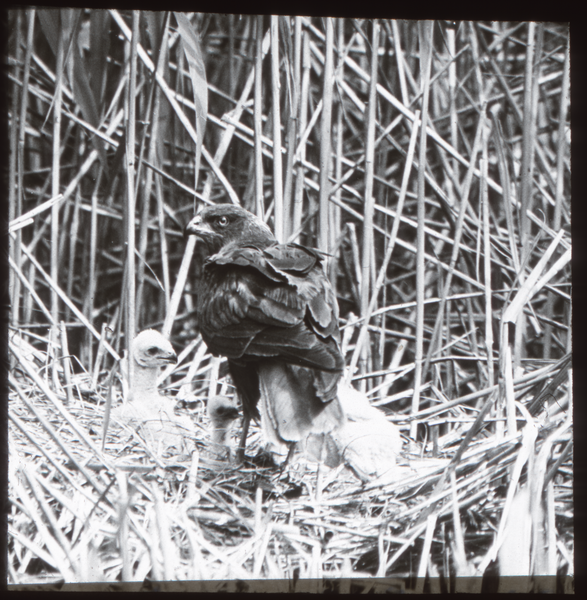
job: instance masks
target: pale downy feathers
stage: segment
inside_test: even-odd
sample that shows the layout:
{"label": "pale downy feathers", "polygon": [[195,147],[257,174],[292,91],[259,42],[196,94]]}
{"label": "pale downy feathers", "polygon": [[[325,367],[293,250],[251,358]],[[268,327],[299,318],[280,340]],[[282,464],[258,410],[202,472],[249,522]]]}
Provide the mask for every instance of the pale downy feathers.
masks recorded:
{"label": "pale downy feathers", "polygon": [[207,413],[210,423],[211,452],[220,457],[224,457],[230,454],[230,445],[229,434],[235,421],[239,416],[239,412],[233,400],[226,396],[220,395],[209,398],[207,406]]}
{"label": "pale downy feathers", "polygon": [[177,357],[170,342],[158,332],[154,330],[145,330],[136,336],[131,346],[130,355],[134,368],[133,378],[128,400],[124,405],[113,410],[112,415],[113,420],[123,423],[137,430],[152,451],[160,455],[173,448],[178,452],[188,451],[192,444],[190,438],[193,438],[193,425],[188,416],[178,416],[174,414],[172,402],[157,391],[157,380],[161,367],[177,362]]}
{"label": "pale downy feathers", "polygon": [[396,459],[401,450],[402,442],[399,430],[396,426],[388,421],[384,413],[371,405],[366,396],[348,385],[341,382],[338,389],[338,397],[347,417],[346,423],[340,428],[334,431],[331,435],[345,464],[364,482],[370,481],[374,478],[391,475],[396,467]]}

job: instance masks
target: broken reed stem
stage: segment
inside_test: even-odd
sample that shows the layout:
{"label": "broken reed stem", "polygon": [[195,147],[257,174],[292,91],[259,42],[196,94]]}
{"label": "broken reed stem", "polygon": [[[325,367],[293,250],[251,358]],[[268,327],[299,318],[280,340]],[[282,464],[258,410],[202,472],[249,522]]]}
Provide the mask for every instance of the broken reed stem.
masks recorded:
{"label": "broken reed stem", "polygon": [[157,204],[157,217],[159,230],[159,234],[161,257],[161,261],[163,276],[163,283],[164,305],[165,315],[169,312],[171,283],[170,281],[169,256],[166,232],[165,231],[165,221],[164,202],[162,181],[160,175],[155,175],[155,185]]}
{"label": "broken reed stem", "polygon": [[66,327],[64,321],[60,321],[59,325],[61,345],[61,352],[64,375],[66,395],[67,395],[67,401],[69,405],[73,405],[73,397],[71,377],[71,361],[69,357],[69,352]]}
{"label": "broken reed stem", "polygon": [[120,555],[122,563],[121,581],[132,581],[132,565],[129,550],[129,518],[128,509],[130,504],[130,500],[128,492],[128,486],[127,477],[124,471],[116,470],[116,478],[118,485],[119,494],[118,509],[118,541],[120,549]]}
{"label": "broken reed stem", "polygon": [[55,325],[52,315],[36,292],[34,287],[29,282],[12,258],[9,255],[9,266],[23,285],[28,291],[47,319],[48,323]]}
{"label": "broken reed stem", "polygon": [[[533,201],[533,177],[534,163],[536,106],[537,100],[533,97],[538,90],[534,85],[533,78],[535,74],[535,51],[536,47],[535,32],[535,23],[531,21],[528,25],[528,39],[526,51],[526,65],[524,85],[524,104],[522,142],[522,157],[520,177],[520,201],[521,205],[520,224],[521,264],[526,265],[529,258],[531,243],[531,235],[530,224],[527,213],[532,211]],[[513,353],[514,369],[519,370],[521,359],[525,357],[524,342],[526,331],[526,318],[524,313],[520,313],[519,318],[516,324]],[[520,284],[524,283],[525,277],[523,267],[520,272]]]}

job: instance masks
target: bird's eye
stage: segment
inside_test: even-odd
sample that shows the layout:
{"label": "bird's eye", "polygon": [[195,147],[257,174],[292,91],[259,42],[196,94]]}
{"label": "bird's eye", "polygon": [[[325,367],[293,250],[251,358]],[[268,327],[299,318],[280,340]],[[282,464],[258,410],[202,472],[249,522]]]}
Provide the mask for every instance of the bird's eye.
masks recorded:
{"label": "bird's eye", "polygon": [[228,217],[224,216],[222,216],[217,219],[217,224],[222,227],[224,227],[228,225],[229,221]]}
{"label": "bird's eye", "polygon": [[147,350],[147,354],[152,355],[156,354],[158,348],[152,347]]}

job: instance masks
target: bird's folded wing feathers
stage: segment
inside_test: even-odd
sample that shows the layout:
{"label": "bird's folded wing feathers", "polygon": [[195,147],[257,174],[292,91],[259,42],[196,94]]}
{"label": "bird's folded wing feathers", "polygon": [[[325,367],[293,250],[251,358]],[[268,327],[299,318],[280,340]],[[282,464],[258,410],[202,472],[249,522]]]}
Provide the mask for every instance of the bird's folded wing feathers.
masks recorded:
{"label": "bird's folded wing feathers", "polygon": [[[251,246],[239,247],[227,247],[207,260],[206,267],[213,283],[202,303],[202,320],[204,333],[211,340],[212,351],[239,358],[245,352],[259,356],[288,356],[309,366],[328,369],[341,370],[343,365],[337,346],[339,337],[337,304],[331,289],[320,267],[320,256],[315,252],[293,244],[286,244],[263,249]],[[327,342],[325,346],[318,340],[316,336]]]}

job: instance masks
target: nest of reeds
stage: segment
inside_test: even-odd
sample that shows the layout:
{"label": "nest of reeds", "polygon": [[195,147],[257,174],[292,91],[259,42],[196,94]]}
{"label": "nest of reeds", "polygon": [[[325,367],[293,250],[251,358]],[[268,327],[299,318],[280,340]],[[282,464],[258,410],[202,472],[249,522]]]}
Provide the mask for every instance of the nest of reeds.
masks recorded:
{"label": "nest of reeds", "polygon": [[[106,388],[98,384],[91,395],[73,393],[69,404],[62,368],[53,382],[50,365],[31,362],[14,346],[17,365],[11,377],[14,388],[10,395],[10,469],[9,564],[16,583],[206,581],[209,589],[229,589],[228,580],[248,581],[253,590],[258,579],[278,579],[289,589],[363,589],[379,581],[364,582],[369,576],[393,577],[397,587],[407,586],[424,563],[437,578],[435,585],[450,589],[452,578],[478,575],[476,586],[496,575],[491,552],[501,526],[509,489],[516,490],[516,483],[545,490],[543,522],[555,527],[556,544],[564,552],[573,552],[572,483],[572,430],[565,404],[566,378],[559,389],[548,388],[548,400],[533,417],[523,409],[519,430],[514,436],[492,434],[485,426],[462,448],[480,410],[452,407],[433,418],[435,427],[452,423],[450,434],[418,446],[416,453],[405,451],[393,473],[364,485],[343,465],[333,470],[297,455],[284,468],[255,460],[261,442],[258,429],[250,436],[245,461],[215,460],[207,456],[203,408],[191,412],[195,421],[201,423],[202,438],[193,454],[155,456],[133,431],[110,429],[104,451],[100,450]],[[530,404],[527,393],[541,384],[545,390],[569,365],[561,360],[514,384],[522,408]],[[558,559],[557,572],[566,573],[565,560]],[[409,419],[395,420],[400,427],[409,429]],[[33,367],[39,375],[36,382],[26,372]],[[475,571],[485,561],[484,572]]]}

